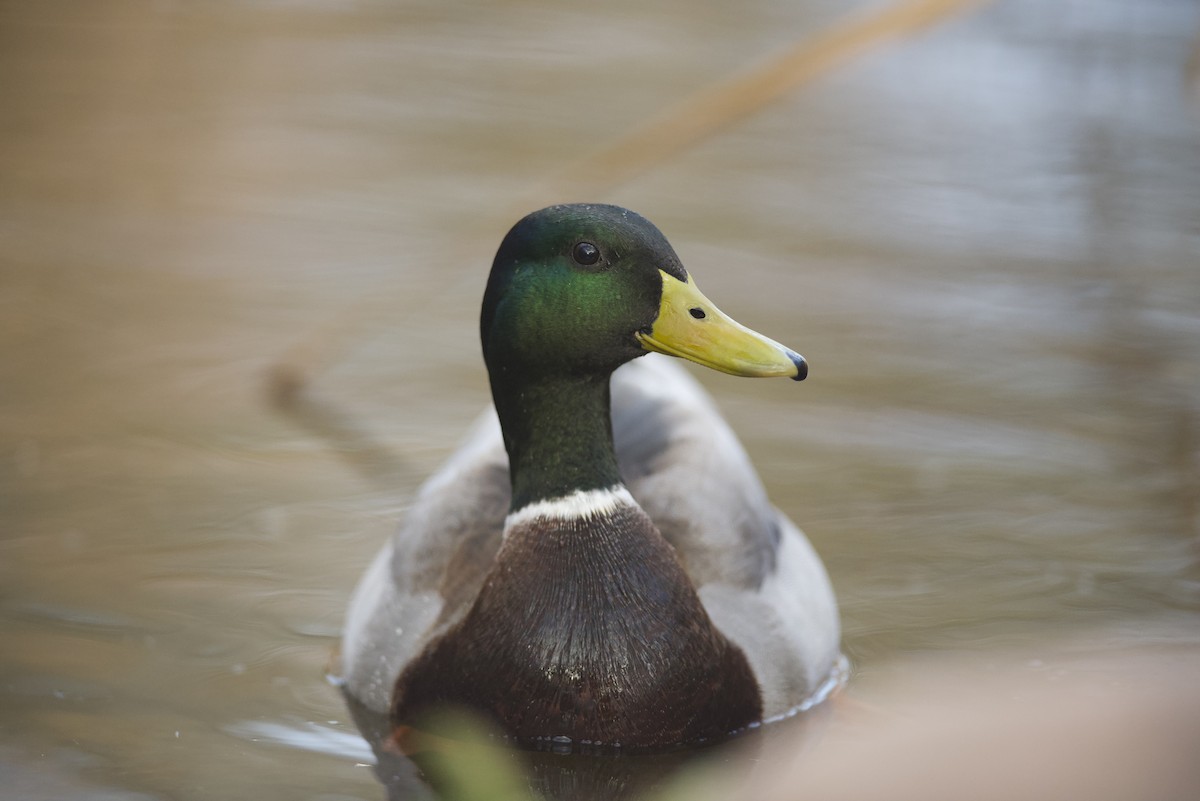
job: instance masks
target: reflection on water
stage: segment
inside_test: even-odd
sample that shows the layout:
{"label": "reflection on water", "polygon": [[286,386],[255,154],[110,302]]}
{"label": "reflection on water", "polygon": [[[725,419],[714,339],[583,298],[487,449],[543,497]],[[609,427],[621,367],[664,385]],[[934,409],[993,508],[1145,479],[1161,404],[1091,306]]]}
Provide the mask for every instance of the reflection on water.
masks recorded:
{"label": "reflection on water", "polygon": [[[834,22],[846,3],[608,4],[602,9],[537,3],[196,4],[0,2],[0,666],[0,770],[28,798],[380,798],[381,792],[342,697],[323,680],[349,592],[422,478],[442,460],[488,397],[476,340],[476,313],[490,255],[509,223],[512,198],[686,94]],[[797,387],[700,374],[745,442],[777,504],[802,525],[826,560],[843,607],[845,648],[861,677],[882,675],[900,654],[1027,648],[1092,630],[1112,650],[1200,641],[1200,280],[1200,109],[1184,81],[1200,18],[1191,0],[998,0],[908,41],[864,54],[848,66],[604,197],[656,220],[722,309],[806,353],[813,375]],[[271,365],[298,342],[339,342],[299,405],[283,415],[265,392]]]}
{"label": "reflection on water", "polygon": [[[624,801],[641,798],[665,798],[723,797],[713,787],[725,788],[752,774],[757,763],[767,759],[783,745],[792,754],[799,753],[819,737],[830,717],[831,703],[785,719],[769,727],[753,728],[720,745],[650,754],[626,755],[572,753],[568,751],[525,751],[509,749],[475,717],[453,713],[431,720],[429,731],[410,731],[403,747],[396,744],[388,718],[361,705],[347,695],[347,702],[358,728],[373,750],[374,770],[390,801],[444,797],[456,799],[594,799],[598,801]],[[720,783],[703,789],[692,781],[715,772],[722,777]],[[318,742],[328,742],[328,732],[316,739],[308,732],[299,746],[319,750]],[[297,741],[294,729],[278,741]]]}

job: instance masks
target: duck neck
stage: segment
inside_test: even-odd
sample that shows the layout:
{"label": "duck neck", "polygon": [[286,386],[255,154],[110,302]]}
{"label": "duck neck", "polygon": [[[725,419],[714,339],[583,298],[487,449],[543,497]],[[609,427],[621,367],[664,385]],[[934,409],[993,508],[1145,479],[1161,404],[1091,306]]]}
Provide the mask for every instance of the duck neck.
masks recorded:
{"label": "duck neck", "polygon": [[609,383],[609,374],[580,376],[549,376],[517,382],[492,374],[492,390],[509,458],[512,489],[512,511],[536,501],[562,497],[577,491],[611,488],[621,482],[613,443]]}

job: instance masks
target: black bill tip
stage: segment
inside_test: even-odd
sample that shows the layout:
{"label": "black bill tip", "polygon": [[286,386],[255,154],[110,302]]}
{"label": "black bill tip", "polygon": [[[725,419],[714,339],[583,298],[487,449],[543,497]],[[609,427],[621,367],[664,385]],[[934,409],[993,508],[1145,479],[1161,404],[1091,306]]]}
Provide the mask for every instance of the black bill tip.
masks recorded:
{"label": "black bill tip", "polygon": [[794,352],[789,351],[788,356],[795,366],[797,371],[795,376],[793,376],[793,380],[798,381],[804,380],[808,374],[808,364],[804,357]]}

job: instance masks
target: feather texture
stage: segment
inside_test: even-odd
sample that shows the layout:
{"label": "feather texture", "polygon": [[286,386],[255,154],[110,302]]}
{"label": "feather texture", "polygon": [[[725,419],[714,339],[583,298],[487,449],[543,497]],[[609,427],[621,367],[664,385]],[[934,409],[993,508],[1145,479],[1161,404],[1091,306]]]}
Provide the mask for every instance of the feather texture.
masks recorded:
{"label": "feather texture", "polygon": [[[757,684],[764,718],[778,717],[803,704],[838,671],[840,634],[836,604],[825,569],[803,534],[771,504],[742,447],[700,386],[667,357],[649,355],[619,368],[611,379],[613,434],[621,475],[631,494],[672,547],[715,628],[742,653]],[[508,463],[494,409],[484,414],[449,461],[424,484],[400,528],[366,573],[350,602],[340,666],[347,691],[373,710],[388,711],[398,677],[446,631],[465,620],[501,547],[510,496]]]}

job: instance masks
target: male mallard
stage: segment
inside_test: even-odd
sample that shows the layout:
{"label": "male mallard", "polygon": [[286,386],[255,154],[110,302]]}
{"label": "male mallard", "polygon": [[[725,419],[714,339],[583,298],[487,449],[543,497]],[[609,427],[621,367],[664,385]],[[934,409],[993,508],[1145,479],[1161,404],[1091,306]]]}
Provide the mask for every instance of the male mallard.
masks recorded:
{"label": "male mallard", "polygon": [[448,463],[424,484],[404,523],[363,577],[350,604],[341,657],[347,692],[400,725],[434,704],[452,703],[481,711],[519,742],[587,743],[645,750],[715,739],[809,703],[839,671],[839,625],[835,600],[822,564],[803,534],[770,503],[740,444],[697,384],[663,357],[637,359],[651,351],[675,355],[733,375],[806,377],[808,367],[800,355],[734,322],[702,295],[663,235],[647,219],[613,205],[560,205],[534,212],[512,227],[496,255],[481,307],[481,336],[495,404]]}

